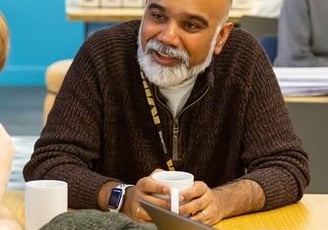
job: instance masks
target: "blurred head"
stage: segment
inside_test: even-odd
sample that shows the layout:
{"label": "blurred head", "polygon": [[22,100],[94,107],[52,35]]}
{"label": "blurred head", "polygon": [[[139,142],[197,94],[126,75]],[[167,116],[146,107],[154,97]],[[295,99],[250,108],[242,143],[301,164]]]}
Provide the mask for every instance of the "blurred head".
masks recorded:
{"label": "blurred head", "polygon": [[8,50],[9,44],[8,46],[9,40],[9,35],[8,28],[4,17],[0,12],[0,69],[1,71],[5,63],[7,57],[8,51]]}
{"label": "blurred head", "polygon": [[232,29],[233,24],[227,22],[228,15],[231,4],[231,0],[148,0],[140,28],[138,43],[138,60],[141,68],[150,81],[159,86],[166,87],[178,85],[184,81],[204,71],[211,62],[213,55],[218,55],[221,51]]}

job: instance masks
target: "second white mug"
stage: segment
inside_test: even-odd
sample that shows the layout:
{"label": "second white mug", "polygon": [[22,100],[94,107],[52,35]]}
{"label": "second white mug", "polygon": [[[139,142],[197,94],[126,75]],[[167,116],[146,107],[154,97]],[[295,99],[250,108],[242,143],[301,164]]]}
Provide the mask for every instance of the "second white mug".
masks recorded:
{"label": "second white mug", "polygon": [[67,188],[67,183],[63,181],[53,180],[36,180],[32,181],[26,182],[25,187],[25,210],[26,230],[35,230],[40,228],[47,223],[53,218],[59,214],[67,211],[68,207]]}

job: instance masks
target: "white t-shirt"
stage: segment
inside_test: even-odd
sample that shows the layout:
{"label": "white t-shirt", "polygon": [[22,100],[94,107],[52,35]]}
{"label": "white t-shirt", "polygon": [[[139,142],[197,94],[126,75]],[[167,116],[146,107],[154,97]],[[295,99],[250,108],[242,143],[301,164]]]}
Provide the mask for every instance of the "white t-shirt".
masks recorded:
{"label": "white t-shirt", "polygon": [[197,78],[197,76],[187,80],[180,85],[176,86],[163,88],[164,87],[159,87],[160,92],[166,97],[168,101],[168,105],[174,117],[180,112],[189,97]]}

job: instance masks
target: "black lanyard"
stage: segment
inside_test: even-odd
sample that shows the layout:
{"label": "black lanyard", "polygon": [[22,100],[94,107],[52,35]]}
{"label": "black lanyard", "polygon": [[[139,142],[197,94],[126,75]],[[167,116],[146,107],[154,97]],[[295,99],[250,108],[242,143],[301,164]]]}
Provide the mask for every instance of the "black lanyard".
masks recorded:
{"label": "black lanyard", "polygon": [[148,83],[146,79],[145,78],[144,73],[141,71],[140,73],[145,93],[149,107],[153,120],[154,124],[156,127],[162,146],[163,151],[166,161],[167,166],[170,171],[174,171],[175,169],[173,163],[173,161],[169,155],[167,149],[163,136],[163,134],[161,128],[161,123],[157,108],[155,102],[154,98]]}

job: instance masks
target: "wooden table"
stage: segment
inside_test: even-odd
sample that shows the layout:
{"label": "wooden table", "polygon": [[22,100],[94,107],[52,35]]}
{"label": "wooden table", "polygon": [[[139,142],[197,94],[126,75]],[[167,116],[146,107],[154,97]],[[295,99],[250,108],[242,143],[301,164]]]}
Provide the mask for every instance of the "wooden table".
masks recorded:
{"label": "wooden table", "polygon": [[[327,216],[328,208],[328,194],[305,194],[303,198],[300,202],[280,208],[264,212],[244,215],[227,219],[222,221],[214,226],[215,228],[223,230],[291,230],[319,230],[328,229],[328,220]],[[13,213],[19,221],[24,225],[24,195],[22,191],[7,191],[4,199],[4,203]]]}
{"label": "wooden table", "polygon": [[285,102],[290,103],[319,103],[317,104],[326,103],[324,104],[328,103],[328,97],[326,96],[284,96],[284,98]]}
{"label": "wooden table", "polygon": [[319,230],[328,229],[328,220],[327,216],[328,208],[328,194],[305,194],[301,202],[280,208],[268,211],[245,215],[224,220],[217,224],[215,227],[222,230]]}

